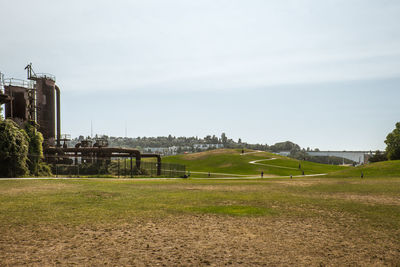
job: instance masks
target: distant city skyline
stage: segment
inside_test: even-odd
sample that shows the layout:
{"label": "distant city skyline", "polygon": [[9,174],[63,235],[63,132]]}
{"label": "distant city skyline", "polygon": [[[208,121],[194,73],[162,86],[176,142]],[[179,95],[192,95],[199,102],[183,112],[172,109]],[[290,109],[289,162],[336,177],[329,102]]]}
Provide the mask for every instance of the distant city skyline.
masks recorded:
{"label": "distant city skyline", "polygon": [[225,132],[228,137],[252,143],[272,144],[289,140],[302,146],[324,150],[384,150],[386,136],[400,119],[400,2],[395,0],[381,1],[344,0],[330,1],[305,0],[273,1],[252,0],[248,1],[207,0],[201,1],[80,1],[56,2],[48,0],[24,1],[1,1],[0,8],[6,11],[1,15],[0,70],[8,78],[27,78],[23,68],[32,61],[35,71],[53,73],[61,90],[62,132],[74,136],[91,135],[91,121],[94,133],[125,137],[150,136],[205,136]]}

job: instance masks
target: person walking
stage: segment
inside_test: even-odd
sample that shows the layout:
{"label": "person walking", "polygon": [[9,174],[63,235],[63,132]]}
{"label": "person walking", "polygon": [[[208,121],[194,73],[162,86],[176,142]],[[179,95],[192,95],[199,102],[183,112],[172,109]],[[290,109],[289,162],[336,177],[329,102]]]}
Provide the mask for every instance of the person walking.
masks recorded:
{"label": "person walking", "polygon": [[263,178],[263,174],[264,174],[262,170],[261,174],[261,178]]}

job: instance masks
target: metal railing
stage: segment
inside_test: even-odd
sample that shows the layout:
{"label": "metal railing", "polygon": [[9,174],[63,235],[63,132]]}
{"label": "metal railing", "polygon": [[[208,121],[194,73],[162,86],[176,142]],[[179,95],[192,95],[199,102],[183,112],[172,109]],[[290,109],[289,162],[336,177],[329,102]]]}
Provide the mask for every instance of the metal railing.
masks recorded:
{"label": "metal railing", "polygon": [[6,78],[8,79],[4,79],[4,86],[15,86],[22,87],[30,89],[34,89],[34,82],[32,81],[28,81],[20,79],[10,78]]}
{"label": "metal railing", "polygon": [[54,75],[47,73],[35,73],[35,77],[38,78],[42,78],[49,79],[55,82],[56,80],[56,79],[55,75]]}
{"label": "metal railing", "polygon": [[101,177],[108,176],[106,177],[125,178],[150,177],[169,177],[178,178],[183,177],[186,173],[186,168],[184,165],[167,163],[161,163],[161,171],[160,176],[157,175],[158,167],[158,163],[152,162],[142,162],[139,170],[135,164],[130,164],[129,160],[125,158],[111,160],[112,162],[108,164],[100,160],[97,162],[91,163],[65,164],[50,164],[54,176],[75,177],[83,177],[87,176],[94,177],[98,176]]}

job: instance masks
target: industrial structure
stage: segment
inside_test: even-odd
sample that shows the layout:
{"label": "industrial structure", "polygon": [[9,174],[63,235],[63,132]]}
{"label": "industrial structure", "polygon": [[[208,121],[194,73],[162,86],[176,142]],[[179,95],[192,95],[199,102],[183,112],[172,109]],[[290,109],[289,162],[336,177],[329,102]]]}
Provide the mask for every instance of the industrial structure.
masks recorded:
{"label": "industrial structure", "polygon": [[140,170],[141,164],[141,159],[147,157],[157,158],[157,175],[161,175],[161,156],[158,154],[144,154],[135,149],[117,148],[108,147],[108,140],[94,140],[96,141],[93,145],[91,140],[85,140],[73,147],[68,147],[67,142],[70,139],[61,136],[61,126],[60,89],[57,85],[55,76],[47,73],[35,73],[30,62],[25,68],[27,72],[27,80],[15,79],[13,78],[5,79],[3,74],[0,72],[0,105],[5,104],[5,118],[13,120],[21,127],[26,123],[34,125],[42,134],[44,139],[43,148],[45,161],[52,164],[79,164],[79,162],[90,163],[101,161],[111,162],[111,158],[130,158],[132,167],[132,159],[135,158],[136,162],[135,167]]}

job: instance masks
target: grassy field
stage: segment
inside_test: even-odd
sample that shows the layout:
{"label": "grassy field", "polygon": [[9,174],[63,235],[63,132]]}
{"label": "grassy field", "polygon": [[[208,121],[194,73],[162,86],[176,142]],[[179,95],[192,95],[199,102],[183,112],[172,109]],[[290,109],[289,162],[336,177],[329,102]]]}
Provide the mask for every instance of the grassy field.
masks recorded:
{"label": "grassy field", "polygon": [[[346,167],[309,162],[305,161],[301,161],[266,152],[259,152],[247,150],[245,154],[241,156],[241,149],[219,149],[197,153],[164,157],[162,162],[175,163],[186,165],[186,169],[192,171],[192,177],[204,177],[204,174],[196,174],[196,172],[213,173],[215,178],[218,173],[235,174],[240,175],[259,176],[262,170],[266,176],[280,176],[301,175],[303,170],[305,174],[316,174],[327,173],[345,169]],[[257,161],[256,164],[249,164],[253,161]],[[302,166],[299,170],[299,164]]]}
{"label": "grassy field", "polygon": [[400,265],[400,178],[323,178],[236,180],[153,180],[149,181],[104,179],[30,180],[0,180],[0,265],[152,265],[241,265],[250,266],[267,264],[278,265]]}
{"label": "grassy field", "polygon": [[[212,173],[212,177],[235,177],[257,176],[263,170],[267,179],[135,179],[72,179],[14,180],[0,179],[0,266],[31,265],[35,266],[52,265],[69,265],[202,266],[241,265],[246,266],[269,265],[337,265],[400,266],[400,160],[371,164],[354,168],[302,162],[268,153],[251,151],[243,156],[240,150],[217,150],[205,152],[163,158],[164,162],[185,164],[194,177]],[[323,177],[270,178],[274,176],[299,175],[303,169],[306,174],[329,173]],[[359,178],[362,171],[365,178]]]}
{"label": "grassy field", "polygon": [[335,172],[329,174],[330,177],[340,177],[344,178],[355,177],[360,177],[362,172],[365,177],[380,178],[385,177],[400,177],[400,160],[395,161],[391,161],[379,162],[371,164],[364,165],[354,168],[350,168],[343,170]]}

